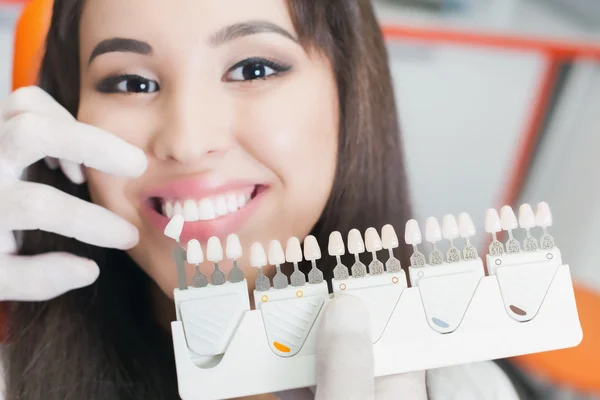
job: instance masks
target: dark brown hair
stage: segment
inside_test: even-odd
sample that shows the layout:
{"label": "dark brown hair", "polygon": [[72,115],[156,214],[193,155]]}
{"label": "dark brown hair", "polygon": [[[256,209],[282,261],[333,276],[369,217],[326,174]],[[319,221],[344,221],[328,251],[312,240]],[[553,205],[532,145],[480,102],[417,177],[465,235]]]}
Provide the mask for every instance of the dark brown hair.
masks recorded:
{"label": "dark brown hair", "polygon": [[[66,251],[95,260],[101,268],[100,278],[92,286],[70,292],[50,301],[38,303],[11,303],[9,309],[9,344],[5,353],[7,364],[7,400],[59,400],[178,399],[170,333],[159,328],[151,311],[148,278],[124,252],[99,248],[43,231],[26,231],[20,253],[35,254],[51,251]],[[336,229],[344,235],[353,227],[363,232],[370,226],[379,229],[388,222],[400,231],[409,216],[407,189],[396,110],[386,48],[369,0],[288,0],[294,24],[304,46],[324,52],[333,63],[340,100],[340,134],[337,172],[331,197],[313,231],[322,248],[326,248],[329,233]],[[79,90],[79,22],[84,0],[54,0],[53,14],[40,74],[40,85],[73,114],[77,114]],[[50,171],[41,161],[30,168],[29,179],[51,185],[90,202],[87,187],[73,185],[58,171]],[[331,278],[331,260],[327,259],[321,264],[327,278]],[[407,256],[401,247],[396,253],[406,266]]]}

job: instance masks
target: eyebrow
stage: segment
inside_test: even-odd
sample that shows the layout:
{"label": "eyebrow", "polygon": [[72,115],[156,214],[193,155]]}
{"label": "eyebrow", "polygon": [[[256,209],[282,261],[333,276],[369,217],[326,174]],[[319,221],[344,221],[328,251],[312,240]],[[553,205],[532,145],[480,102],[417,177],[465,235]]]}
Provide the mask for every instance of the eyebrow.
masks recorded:
{"label": "eyebrow", "polygon": [[254,34],[265,33],[274,33],[279,34],[297,43],[299,43],[297,38],[283,28],[271,22],[260,20],[255,20],[232,24],[218,31],[209,38],[208,42],[210,46],[215,47],[236,39]]}
{"label": "eyebrow", "polygon": [[134,39],[120,38],[110,38],[102,41],[96,45],[91,54],[88,61],[88,66],[97,57],[100,55],[111,52],[129,52],[144,55],[148,55],[152,53],[152,48],[148,43]]}

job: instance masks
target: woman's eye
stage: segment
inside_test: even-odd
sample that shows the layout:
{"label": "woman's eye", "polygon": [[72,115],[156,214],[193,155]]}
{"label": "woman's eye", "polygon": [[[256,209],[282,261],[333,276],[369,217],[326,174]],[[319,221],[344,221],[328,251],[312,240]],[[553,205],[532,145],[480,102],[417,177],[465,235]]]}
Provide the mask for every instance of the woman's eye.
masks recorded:
{"label": "woman's eye", "polygon": [[288,70],[292,67],[288,66],[285,66],[271,60],[263,59],[247,59],[237,64],[228,71],[227,80],[234,81],[248,81],[258,79],[265,79],[270,76],[279,74]]}
{"label": "woman's eye", "polygon": [[109,77],[102,81],[98,86],[98,91],[106,93],[152,93],[158,91],[159,87],[157,82],[137,75],[121,75],[119,76]]}

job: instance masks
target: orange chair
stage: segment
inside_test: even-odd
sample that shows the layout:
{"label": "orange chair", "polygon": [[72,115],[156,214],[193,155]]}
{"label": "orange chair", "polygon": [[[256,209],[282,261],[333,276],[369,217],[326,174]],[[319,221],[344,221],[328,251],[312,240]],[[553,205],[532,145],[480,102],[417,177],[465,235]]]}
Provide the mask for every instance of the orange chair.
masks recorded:
{"label": "orange chair", "polygon": [[[567,387],[584,392],[600,393],[600,375],[597,371],[600,366],[600,294],[592,292],[576,284],[576,297],[584,333],[583,342],[576,348],[524,356],[515,358],[514,362],[534,374],[542,376],[558,386]],[[52,0],[31,0],[26,6],[17,24],[15,37],[13,77],[13,89],[29,85],[35,84],[44,42],[50,19],[51,13]],[[3,312],[0,308],[0,322]],[[384,33],[390,30],[384,28]]]}

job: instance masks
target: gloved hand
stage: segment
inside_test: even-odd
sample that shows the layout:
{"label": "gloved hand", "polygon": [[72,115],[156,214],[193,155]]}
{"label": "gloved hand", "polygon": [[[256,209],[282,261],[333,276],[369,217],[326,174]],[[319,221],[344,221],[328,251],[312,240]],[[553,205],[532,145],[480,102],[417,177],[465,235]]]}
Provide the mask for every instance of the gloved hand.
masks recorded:
{"label": "gloved hand", "polygon": [[104,172],[127,177],[137,177],[145,171],[147,162],[144,152],[109,133],[79,122],[48,94],[38,87],[27,87],[15,91],[0,106],[0,300],[35,301],[47,300],[70,290],[89,285],[95,281],[99,273],[98,266],[93,261],[65,253],[49,253],[33,256],[16,256],[17,247],[12,231],[38,229],[74,238],[83,242],[102,247],[125,249],[133,247],[138,242],[138,232],[135,227],[108,210],[66,194],[50,186],[21,180],[22,173],[30,165],[45,158],[49,166],[55,168],[60,165],[65,174],[75,183],[82,183],[84,179],[81,164]]}
{"label": "gloved hand", "polygon": [[427,399],[425,371],[374,378],[374,362],[368,310],[361,300],[351,295],[336,296],[327,304],[320,324],[320,331],[317,341],[317,382],[315,400],[418,400]]}

